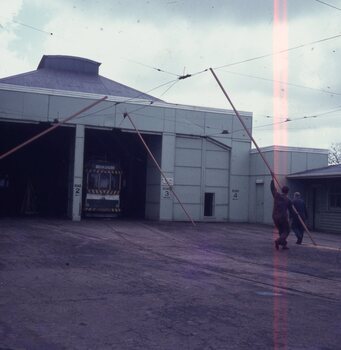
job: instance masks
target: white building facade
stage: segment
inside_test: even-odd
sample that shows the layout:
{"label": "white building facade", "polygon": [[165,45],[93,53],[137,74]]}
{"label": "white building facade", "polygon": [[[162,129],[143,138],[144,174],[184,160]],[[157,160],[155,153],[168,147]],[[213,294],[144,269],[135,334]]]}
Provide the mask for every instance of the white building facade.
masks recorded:
{"label": "white building facade", "polygon": [[[179,203],[169,191],[168,187],[138,138],[133,126],[124,114],[128,113],[145,139],[147,144],[169,180],[183,205],[194,221],[219,221],[271,223],[272,200],[269,188],[270,178],[267,170],[256,152],[251,149],[251,142],[234,112],[229,110],[170,104],[100,76],[98,72],[99,63],[82,58],[63,56],[44,56],[36,71],[0,79],[0,150],[1,154],[49,127],[76,113],[95,101],[107,96],[106,100],[77,116],[43,137],[0,161],[0,173],[7,175],[12,186],[6,193],[11,209],[8,215],[19,215],[28,194],[37,198],[35,212],[45,215],[66,215],[73,220],[82,219],[84,163],[95,156],[110,159],[118,159],[125,169],[126,213],[151,220],[189,220]],[[267,159],[275,168],[283,181],[288,174],[327,165],[327,152],[323,150],[272,147],[264,150]],[[252,112],[239,112],[248,129],[252,130]]]}

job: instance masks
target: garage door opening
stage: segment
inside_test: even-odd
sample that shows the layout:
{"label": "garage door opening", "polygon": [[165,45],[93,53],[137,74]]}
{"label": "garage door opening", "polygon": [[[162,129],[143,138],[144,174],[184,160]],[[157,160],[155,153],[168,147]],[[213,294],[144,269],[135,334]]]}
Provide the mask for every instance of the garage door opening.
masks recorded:
{"label": "garage door opening", "polygon": [[[70,148],[74,135],[74,129],[70,127],[61,127],[45,135],[0,161],[0,216],[30,216],[53,217],[66,217],[68,201],[68,185]],[[50,127],[48,123],[31,124],[9,123],[1,123],[0,138],[0,153],[3,153]]]}
{"label": "garage door opening", "polygon": [[[135,133],[125,132],[118,130],[101,130],[88,128],[85,132],[85,149],[84,164],[85,170],[90,162],[113,164],[120,170],[121,181],[121,185],[119,193],[119,203],[120,209],[119,213],[113,212],[113,214],[101,215],[100,210],[91,213],[90,215],[86,208],[86,197],[83,192],[83,216],[107,216],[140,219],[145,217],[146,189],[147,153],[143,145],[138,137]],[[97,176],[91,175],[89,181],[94,179],[100,182],[101,186],[106,177],[105,175]],[[147,135],[143,136],[147,143],[153,138],[161,136]],[[86,181],[90,174],[85,174],[83,188],[87,191]],[[103,200],[107,192],[103,192]],[[118,178],[117,174],[111,177],[114,177]],[[99,200],[97,205],[100,206]],[[117,188],[113,188],[114,192]]]}

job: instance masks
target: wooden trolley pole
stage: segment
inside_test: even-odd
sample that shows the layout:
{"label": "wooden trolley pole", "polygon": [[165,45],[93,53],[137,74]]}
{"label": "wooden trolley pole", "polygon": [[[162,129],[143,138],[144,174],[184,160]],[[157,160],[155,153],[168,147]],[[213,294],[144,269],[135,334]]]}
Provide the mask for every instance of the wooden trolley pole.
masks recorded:
{"label": "wooden trolley pole", "polygon": [[[247,134],[254,144],[259,154],[270,172],[270,173],[272,177],[281,189],[281,186],[273,171],[270,166],[268,162],[264,156],[257,143],[248,129],[245,123],[237,110],[233,104],[231,100],[217,76],[212,68],[210,68],[210,70],[216,81],[233,109],[235,114],[239,120]],[[313,244],[316,245],[316,243],[312,237],[310,232],[294,205],[292,205],[292,207],[296,215],[298,216],[299,220],[307,233]]]}
{"label": "wooden trolley pole", "polygon": [[172,193],[175,197],[181,206],[186,215],[193,225],[194,226],[196,226],[193,220],[189,214],[186,210],[175,191],[174,190],[168,179],[164,173],[148,146],[144,140],[140,132],[133,121],[129,114],[125,111],[124,116],[124,117],[128,117],[131,123],[148,153],[164,179]]}
{"label": "wooden trolley pole", "polygon": [[50,132],[69,121],[77,116],[93,107],[108,98],[105,95],[104,97],[94,102],[68,117],[61,121],[53,125],[47,129],[29,139],[6,152],[1,155],[0,156],[0,160],[1,160],[13,153],[14,153],[25,146],[31,143],[37,139]]}

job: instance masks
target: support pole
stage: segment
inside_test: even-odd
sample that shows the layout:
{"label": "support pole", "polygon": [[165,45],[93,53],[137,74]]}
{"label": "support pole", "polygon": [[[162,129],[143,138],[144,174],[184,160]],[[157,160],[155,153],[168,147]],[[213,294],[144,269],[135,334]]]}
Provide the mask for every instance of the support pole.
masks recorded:
{"label": "support pole", "polygon": [[[273,171],[270,166],[252,135],[250,131],[248,130],[246,125],[239,113],[233,104],[227,93],[212,68],[209,69],[220,87],[223,93],[229,102],[235,113],[240,122],[251,140],[255,146],[259,154],[263,160],[268,169],[269,170],[272,177],[281,189],[281,186]],[[316,244],[303,220],[296,209],[294,205],[292,205],[292,207],[295,213],[298,217],[301,223],[308,235],[314,245],[316,245]]]}
{"label": "support pole", "polygon": [[107,96],[104,96],[104,97],[94,102],[75,113],[63,120],[53,125],[47,129],[36,135],[31,138],[8,151],[0,155],[0,160],[1,160],[20,149],[46,134],[52,131],[63,124],[64,124],[77,116],[98,104],[107,99]]}
{"label": "support pole", "polygon": [[147,151],[149,155],[158,169],[173,194],[181,206],[186,215],[193,225],[194,226],[196,226],[193,220],[189,214],[186,210],[176,193],[173,188],[173,187],[168,180],[154,156],[146,143],[143,138],[140,132],[133,121],[129,114],[126,111],[123,116],[128,118],[133,126],[140,139]]}

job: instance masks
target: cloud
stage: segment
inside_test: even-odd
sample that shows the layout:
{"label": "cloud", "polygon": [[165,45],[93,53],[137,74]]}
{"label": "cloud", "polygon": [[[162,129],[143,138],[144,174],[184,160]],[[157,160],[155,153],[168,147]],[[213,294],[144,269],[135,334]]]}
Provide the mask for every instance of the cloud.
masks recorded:
{"label": "cloud", "polygon": [[18,38],[14,30],[20,25],[15,22],[15,18],[20,12],[22,8],[23,4],[23,0],[12,0],[7,2],[2,1],[0,4],[0,50],[1,54],[0,75],[1,77],[6,76],[17,74],[23,70],[29,69],[29,65],[28,65],[26,60],[22,57],[22,53],[19,51],[15,51],[11,49],[11,44]]}
{"label": "cloud", "polygon": [[[175,80],[176,76],[151,69],[146,66],[158,68],[175,74],[194,73],[210,67],[217,67],[270,53],[273,49],[273,1],[264,0],[163,1],[159,0],[81,1],[24,0],[11,2],[12,6],[7,12],[11,18],[39,28],[41,32],[8,21],[8,30],[0,30],[0,47],[4,64],[0,64],[0,77],[35,70],[43,54],[55,54],[79,56],[101,62],[100,75],[146,92],[168,81]],[[254,126],[272,122],[265,116],[273,114],[273,56],[263,59],[219,69],[216,72],[230,95],[237,109],[254,112]],[[341,91],[341,81],[335,78],[340,70],[341,39],[301,48],[288,54],[289,82],[318,89]],[[339,33],[339,14],[316,2],[288,0],[289,48]],[[177,83],[166,92],[171,84],[155,90],[151,94],[170,102],[231,109],[209,71]],[[288,117],[297,117],[325,111],[341,104],[340,96],[307,89],[282,85],[288,97]],[[323,137],[334,137],[334,133],[327,131],[329,120],[320,118],[308,125],[313,128],[308,138],[299,137],[296,141],[307,146],[316,143],[317,138],[311,139],[311,133],[317,133],[319,128],[324,128]],[[255,129],[255,135],[261,139],[260,144],[272,144],[272,130]],[[295,142],[295,135],[300,135],[307,121],[302,121],[299,128],[288,128],[289,139]],[[227,71],[269,79],[269,81],[228,73]],[[334,130],[339,130],[335,121]]]}

